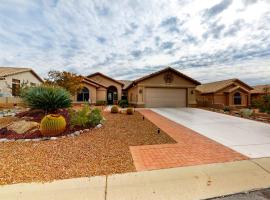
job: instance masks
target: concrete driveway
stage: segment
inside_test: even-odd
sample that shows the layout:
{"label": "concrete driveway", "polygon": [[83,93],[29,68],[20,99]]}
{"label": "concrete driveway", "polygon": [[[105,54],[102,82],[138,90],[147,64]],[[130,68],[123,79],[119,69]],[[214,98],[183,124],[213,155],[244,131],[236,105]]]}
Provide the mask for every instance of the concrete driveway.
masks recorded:
{"label": "concrete driveway", "polygon": [[230,148],[242,154],[251,158],[270,157],[270,124],[263,123],[237,117],[227,115],[194,108],[154,108],[150,109],[157,113],[193,130]]}

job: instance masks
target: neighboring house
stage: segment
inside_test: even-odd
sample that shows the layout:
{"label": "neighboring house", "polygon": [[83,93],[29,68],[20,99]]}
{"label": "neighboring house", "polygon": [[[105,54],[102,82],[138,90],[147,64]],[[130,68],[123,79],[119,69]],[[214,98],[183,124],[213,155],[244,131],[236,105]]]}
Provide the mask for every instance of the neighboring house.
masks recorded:
{"label": "neighboring house", "polygon": [[116,104],[120,99],[121,101],[122,94],[122,90],[124,86],[125,85],[121,82],[107,76],[101,73],[98,72],[83,78],[83,81],[84,87],[81,92],[76,95],[73,100],[77,102],[81,102],[86,101],[91,102],[89,103],[94,104],[98,101],[105,101],[109,104]]}
{"label": "neighboring house", "polygon": [[116,80],[98,72],[85,77],[83,81],[84,85],[84,88],[81,93],[77,94],[76,101],[80,102],[84,101],[89,101],[94,104],[98,101],[107,101],[108,104],[114,104],[121,99],[128,99],[129,103],[137,107],[185,107],[191,105],[196,104],[195,87],[201,83],[187,76],[172,68],[169,67],[162,70],[143,77],[134,81],[120,80],[122,81]]}
{"label": "neighboring house", "polygon": [[252,87],[255,89],[251,90],[251,100],[257,99],[264,95],[268,93],[269,95],[270,93],[270,84],[268,85],[257,85]]}
{"label": "neighboring house", "polygon": [[200,85],[196,87],[196,89],[197,101],[205,103],[209,105],[214,104],[222,104],[225,106],[233,106],[246,107],[250,105],[250,95],[251,91],[253,88],[240,80],[235,78],[235,79],[224,80]]}
{"label": "neighboring house", "polygon": [[18,96],[20,91],[20,86],[24,84],[26,84],[30,86],[34,86],[42,83],[43,79],[36,74],[31,68],[25,68],[5,67],[0,67],[0,96],[5,97],[14,96]]}

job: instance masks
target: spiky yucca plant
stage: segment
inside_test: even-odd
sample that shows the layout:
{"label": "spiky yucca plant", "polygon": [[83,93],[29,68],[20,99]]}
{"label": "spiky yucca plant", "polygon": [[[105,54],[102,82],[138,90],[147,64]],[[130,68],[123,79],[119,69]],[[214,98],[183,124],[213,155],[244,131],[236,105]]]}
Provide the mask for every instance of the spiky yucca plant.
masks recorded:
{"label": "spiky yucca plant", "polygon": [[46,113],[55,111],[56,110],[62,108],[67,108],[71,106],[71,97],[69,92],[63,88],[55,86],[51,86],[43,85],[42,86],[32,87],[27,89],[23,91],[21,95],[23,100],[25,104],[31,108],[36,109],[41,109],[45,111]]}
{"label": "spiky yucca plant", "polygon": [[44,136],[56,136],[60,134],[65,131],[66,125],[66,121],[64,117],[60,115],[52,114],[48,115],[46,115],[41,121],[40,128],[41,134]]}

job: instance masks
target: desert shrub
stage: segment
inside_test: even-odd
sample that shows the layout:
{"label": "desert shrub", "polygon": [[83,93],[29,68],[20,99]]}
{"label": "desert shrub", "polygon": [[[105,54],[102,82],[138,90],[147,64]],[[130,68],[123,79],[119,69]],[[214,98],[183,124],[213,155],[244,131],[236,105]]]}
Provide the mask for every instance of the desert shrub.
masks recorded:
{"label": "desert shrub", "polygon": [[231,107],[225,106],[223,110],[225,111],[223,112],[228,112],[232,109],[229,108]]}
{"label": "desert shrub", "polygon": [[247,118],[253,115],[254,111],[251,109],[241,109],[240,112],[241,116]]}
{"label": "desert shrub", "polygon": [[252,106],[259,109],[260,112],[270,112],[270,94],[265,94],[267,95],[264,95],[261,97],[252,101]]}
{"label": "desert shrub", "polygon": [[103,118],[101,114],[101,111],[99,109],[95,108],[90,112],[89,117],[89,122],[91,126],[95,126],[99,124],[100,124],[100,123]]}
{"label": "desert shrub", "polygon": [[70,120],[71,126],[77,126],[86,127],[89,123],[89,119],[90,107],[88,105],[84,105],[82,109],[77,111],[73,110],[70,110],[70,118],[71,116]]}
{"label": "desert shrub", "polygon": [[129,103],[128,105],[128,100],[125,100],[123,99],[118,101],[118,105],[122,108],[124,108],[128,107]]}
{"label": "desert shrub", "polygon": [[70,93],[66,90],[64,88],[52,86],[38,86],[36,87],[31,87],[22,91],[21,96],[23,100],[26,105],[33,109],[41,109],[45,111],[46,113],[49,112],[53,112],[58,109],[63,108],[67,108],[71,106],[71,104]]}
{"label": "desert shrub", "polygon": [[102,106],[107,105],[107,102],[102,100],[100,100],[96,101],[96,104],[94,105],[98,106]]}
{"label": "desert shrub", "polygon": [[128,115],[132,115],[134,113],[134,109],[132,108],[127,108],[126,112]]}
{"label": "desert shrub", "polygon": [[99,109],[95,108],[92,111],[88,105],[84,105],[82,109],[77,111],[73,110],[70,110],[70,116],[71,116],[70,120],[71,126],[87,127],[88,126],[95,126],[99,124],[103,118]]}
{"label": "desert shrub", "polygon": [[111,109],[111,113],[118,113],[119,111],[118,107],[116,106],[112,106]]}

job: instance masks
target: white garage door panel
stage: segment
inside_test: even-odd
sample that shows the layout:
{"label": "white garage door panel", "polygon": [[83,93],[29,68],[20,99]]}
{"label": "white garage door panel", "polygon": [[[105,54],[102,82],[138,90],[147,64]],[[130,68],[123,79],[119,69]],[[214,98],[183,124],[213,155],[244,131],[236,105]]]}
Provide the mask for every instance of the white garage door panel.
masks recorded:
{"label": "white garage door panel", "polygon": [[186,89],[170,88],[146,88],[145,106],[148,107],[186,107]]}

